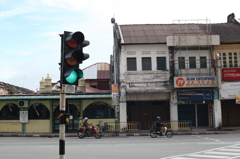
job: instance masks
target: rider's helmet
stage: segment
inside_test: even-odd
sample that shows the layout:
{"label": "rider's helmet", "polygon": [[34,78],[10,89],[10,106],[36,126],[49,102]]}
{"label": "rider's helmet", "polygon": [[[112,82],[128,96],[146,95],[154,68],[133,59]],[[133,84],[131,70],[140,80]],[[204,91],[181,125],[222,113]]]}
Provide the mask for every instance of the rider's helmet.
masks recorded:
{"label": "rider's helmet", "polygon": [[86,117],[83,119],[88,120],[88,118]]}
{"label": "rider's helmet", "polygon": [[82,118],[83,117],[79,117],[78,120],[81,120]]}
{"label": "rider's helmet", "polygon": [[156,119],[157,120],[161,119],[161,117],[159,116],[157,116]]}

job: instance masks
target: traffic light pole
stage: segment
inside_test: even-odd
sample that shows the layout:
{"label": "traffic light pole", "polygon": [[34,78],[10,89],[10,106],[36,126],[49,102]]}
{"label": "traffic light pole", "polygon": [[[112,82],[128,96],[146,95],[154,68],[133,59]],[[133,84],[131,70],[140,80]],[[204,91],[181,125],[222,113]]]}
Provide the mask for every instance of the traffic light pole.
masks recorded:
{"label": "traffic light pole", "polygon": [[85,60],[89,58],[89,54],[83,53],[83,47],[87,46],[91,43],[90,42],[86,40],[84,40],[85,38],[83,33],[79,31],[75,32],[72,32],[64,31],[64,33],[60,34],[61,40],[61,59],[60,67],[61,65],[60,82],[60,104],[59,108],[60,112],[59,133],[59,151],[60,159],[65,159],[65,128],[66,130],[65,124],[69,124],[70,118],[70,113],[66,113],[66,93],[74,93],[75,91],[75,87],[74,87],[73,91],[68,92],[70,91],[65,87],[69,86],[78,86],[78,80],[83,77],[83,72],[79,68],[79,64],[80,64]]}
{"label": "traffic light pole", "polygon": [[59,155],[60,158],[58,159],[65,159],[65,120],[64,122],[65,118],[64,116],[66,108],[65,102],[66,104],[66,94],[63,94],[61,90],[60,97],[60,108],[59,106],[60,112],[60,117],[59,132],[59,153],[60,157]]}

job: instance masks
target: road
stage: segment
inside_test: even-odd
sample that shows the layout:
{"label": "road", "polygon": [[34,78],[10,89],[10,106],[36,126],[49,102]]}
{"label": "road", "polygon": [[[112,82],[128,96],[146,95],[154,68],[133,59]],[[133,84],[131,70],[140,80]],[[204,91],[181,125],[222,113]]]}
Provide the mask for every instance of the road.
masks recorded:
{"label": "road", "polygon": [[[176,135],[171,138],[162,137],[152,138],[148,136],[114,137],[102,137],[101,139],[89,138],[79,139],[76,137],[66,137],[65,150],[65,159],[77,159],[81,158],[88,159],[207,159],[207,158],[211,159],[215,158],[220,159],[224,158],[231,159],[240,158],[240,134],[216,134],[214,135]],[[59,158],[59,139],[56,137],[52,138],[42,137],[0,137],[0,159],[54,159]]]}

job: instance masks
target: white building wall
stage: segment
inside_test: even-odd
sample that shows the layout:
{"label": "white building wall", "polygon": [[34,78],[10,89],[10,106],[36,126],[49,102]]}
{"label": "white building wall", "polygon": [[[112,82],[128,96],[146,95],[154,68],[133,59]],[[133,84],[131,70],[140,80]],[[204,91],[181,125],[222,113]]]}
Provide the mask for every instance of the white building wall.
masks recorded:
{"label": "white building wall", "polygon": [[168,47],[164,44],[153,44],[151,45],[126,45],[122,47],[122,52],[121,56],[123,61],[120,62],[121,69],[123,72],[127,71],[126,58],[129,57],[136,57],[137,59],[137,71],[142,71],[142,61],[141,63],[142,57],[151,57],[152,67],[152,71],[156,71],[157,69],[157,62],[156,58],[159,57],[166,57],[166,63],[168,71],[169,69],[169,58]]}
{"label": "white building wall", "polygon": [[[170,75],[169,74],[169,56],[168,47],[164,44],[153,44],[151,45],[123,45],[121,50],[120,63],[120,79],[121,85],[119,89],[120,91],[120,115],[119,113],[120,118],[120,122],[126,122],[127,118],[126,117],[127,113],[126,94],[126,90],[130,90],[129,85],[129,83],[135,83],[133,84],[137,87],[134,88],[140,88],[142,89],[140,90],[150,91],[156,89],[156,88],[161,91],[162,90],[167,89],[160,84],[158,84],[163,82],[164,81],[168,81]],[[137,69],[137,71],[127,71],[127,58],[129,58],[130,57],[136,57]],[[142,57],[151,57],[152,70],[146,71],[142,71]],[[157,70],[157,57],[166,57],[166,69],[168,70]]]}

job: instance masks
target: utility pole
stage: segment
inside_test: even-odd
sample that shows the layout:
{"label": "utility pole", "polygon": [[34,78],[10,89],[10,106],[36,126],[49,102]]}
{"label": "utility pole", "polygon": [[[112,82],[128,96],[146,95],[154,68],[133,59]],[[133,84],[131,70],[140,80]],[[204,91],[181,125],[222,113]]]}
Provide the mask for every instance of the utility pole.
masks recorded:
{"label": "utility pole", "polygon": [[[113,44],[114,48],[113,53],[114,69],[114,84],[112,86],[112,96],[113,104],[115,108],[115,123],[116,129],[120,129],[120,118],[118,114],[119,110],[119,91],[117,81],[117,74],[118,70],[117,66],[118,62],[117,56],[117,52],[115,44],[116,43],[115,38],[116,26],[115,22],[115,18],[111,18],[111,22],[113,26]],[[119,128],[116,127],[118,127],[117,125],[119,124]]]}
{"label": "utility pole", "polygon": [[64,116],[66,108],[65,102],[66,104],[66,94],[63,94],[61,90],[60,97],[60,104],[59,108],[60,110],[60,117],[59,132],[59,151],[60,159],[65,159],[65,114]]}

